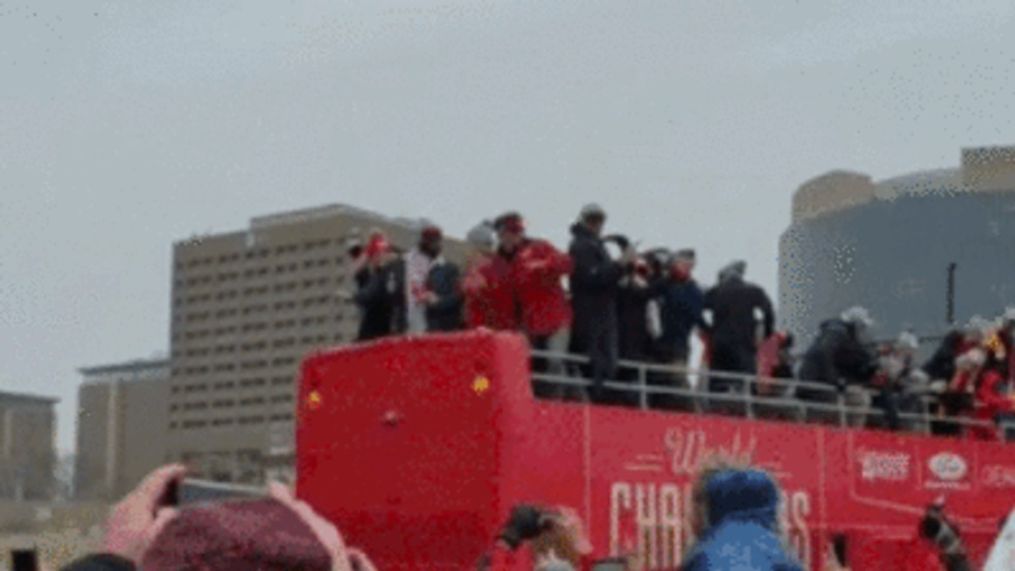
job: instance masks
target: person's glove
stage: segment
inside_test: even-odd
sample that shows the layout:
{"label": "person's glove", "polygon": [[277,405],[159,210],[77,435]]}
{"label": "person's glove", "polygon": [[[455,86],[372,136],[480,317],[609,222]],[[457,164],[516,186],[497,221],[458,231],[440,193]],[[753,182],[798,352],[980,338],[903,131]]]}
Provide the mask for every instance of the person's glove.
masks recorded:
{"label": "person's glove", "polygon": [[514,550],[523,542],[536,537],[544,530],[546,522],[543,511],[532,505],[521,504],[516,506],[512,511],[508,521],[499,537]]}

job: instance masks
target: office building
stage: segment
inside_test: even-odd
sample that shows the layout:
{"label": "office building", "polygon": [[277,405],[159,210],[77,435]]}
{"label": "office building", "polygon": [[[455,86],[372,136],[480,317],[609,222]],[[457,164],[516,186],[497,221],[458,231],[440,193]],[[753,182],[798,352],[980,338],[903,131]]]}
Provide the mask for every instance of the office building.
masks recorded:
{"label": "office building", "polygon": [[166,461],[166,433],[168,420],[169,362],[165,357],[81,368],[83,380],[78,393],[77,442],[74,476],[74,497],[84,500],[117,500],[136,486],[145,475]]}
{"label": "office building", "polygon": [[977,314],[993,318],[1015,300],[1015,147],[965,148],[958,168],[919,172],[876,182],[861,173],[834,171],[802,184],[793,197],[792,222],[780,241],[780,310],[784,325],[804,342],[812,338],[821,321],[857,304],[867,307],[876,321],[872,334],[877,339],[893,339],[902,329],[910,329],[922,336],[935,336]]}
{"label": "office building", "polygon": [[45,500],[51,497],[54,487],[55,447],[55,405],[59,399],[0,391],[0,498],[14,501]]}
{"label": "office building", "polygon": [[[246,230],[194,237],[174,244],[171,316],[171,373],[168,427],[168,451],[170,459],[188,462],[200,476],[222,481],[258,482],[267,477],[285,476],[292,467],[295,381],[300,360],[311,351],[353,341],[358,325],[358,313],[350,298],[355,289],[346,252],[350,236],[363,237],[375,228],[385,231],[392,242],[406,250],[414,245],[424,221],[391,218],[345,205],[334,205],[254,218]],[[450,259],[461,261],[465,244],[445,238],[445,252]]]}

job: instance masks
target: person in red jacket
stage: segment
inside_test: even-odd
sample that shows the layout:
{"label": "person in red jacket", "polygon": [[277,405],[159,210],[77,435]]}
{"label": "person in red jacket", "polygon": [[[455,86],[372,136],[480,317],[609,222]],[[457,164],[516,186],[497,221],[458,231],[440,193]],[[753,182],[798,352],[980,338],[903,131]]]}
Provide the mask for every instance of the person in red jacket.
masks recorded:
{"label": "person in red jacket", "polygon": [[510,285],[510,266],[507,261],[496,255],[496,233],[491,223],[483,222],[468,232],[466,240],[471,247],[471,251],[462,283],[462,289],[465,299],[465,321],[468,328],[484,327],[496,330],[516,330],[521,327],[516,314],[514,298]]}
{"label": "person in red jacket", "polygon": [[[1015,403],[1007,379],[995,368],[986,366],[987,360],[986,352],[980,348],[974,348],[961,356],[958,360],[959,369],[952,383],[952,390],[961,393],[971,393],[974,398],[974,418],[995,423],[1003,417],[1015,414]],[[992,440],[997,438],[996,429],[977,426],[970,433],[979,439]]]}
{"label": "person in red jacket", "polygon": [[[562,278],[570,273],[573,266],[570,256],[561,252],[545,240],[533,239],[526,236],[523,217],[515,212],[510,212],[499,217],[495,222],[499,243],[497,257],[509,265],[510,282],[520,329],[525,333],[534,349],[563,353],[569,346],[572,311],[562,283]],[[551,359],[545,365],[546,372],[556,375],[564,375],[566,368],[563,360]],[[546,391],[558,394],[562,391]]]}

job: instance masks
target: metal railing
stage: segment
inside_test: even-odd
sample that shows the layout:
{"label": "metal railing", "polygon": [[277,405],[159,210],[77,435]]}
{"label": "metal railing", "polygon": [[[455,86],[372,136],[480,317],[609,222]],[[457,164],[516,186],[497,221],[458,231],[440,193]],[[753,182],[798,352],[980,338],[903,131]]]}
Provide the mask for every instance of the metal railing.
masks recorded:
{"label": "metal railing", "polygon": [[[723,371],[717,371],[620,359],[617,369],[635,373],[630,380],[609,379],[602,383],[603,388],[621,394],[636,394],[639,409],[649,410],[653,395],[681,398],[696,412],[705,413],[722,409],[716,403],[737,404],[747,418],[758,418],[758,410],[790,410],[790,416],[799,422],[807,422],[812,412],[822,413],[822,421],[833,417],[839,426],[863,427],[868,419],[885,417],[885,410],[868,406],[857,406],[847,401],[847,395],[836,386],[805,380],[777,378]],[[592,388],[595,383],[576,372],[579,366],[589,364],[586,356],[532,349],[531,356],[544,362],[546,371],[533,371],[532,380],[562,387]],[[946,425],[965,429],[974,427],[1000,431],[1003,440],[1005,426],[998,427],[994,422],[964,417],[932,414],[931,409],[937,398],[930,394],[912,394],[919,402],[920,412],[897,412],[897,419],[917,427],[917,431],[929,434],[934,425]],[[697,380],[694,386],[679,387],[649,383],[653,373],[661,378]],[[732,381],[736,390],[729,392],[709,392],[706,385],[714,379]],[[826,400],[803,400],[795,396],[800,388],[819,394],[827,394]],[[864,394],[868,402],[880,392],[865,387],[851,386],[852,394]],[[777,388],[772,394],[757,394],[753,387],[763,386]],[[970,432],[963,429],[963,433],[967,438]],[[545,372],[554,369],[558,372]]]}

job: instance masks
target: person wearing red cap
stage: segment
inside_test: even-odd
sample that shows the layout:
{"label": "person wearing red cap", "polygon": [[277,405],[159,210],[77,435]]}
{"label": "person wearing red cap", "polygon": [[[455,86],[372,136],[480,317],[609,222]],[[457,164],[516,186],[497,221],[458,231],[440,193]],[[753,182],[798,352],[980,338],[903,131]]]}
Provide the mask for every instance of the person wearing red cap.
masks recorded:
{"label": "person wearing red cap", "polygon": [[357,291],[353,299],[361,311],[361,320],[357,341],[363,341],[394,334],[404,331],[405,321],[403,286],[405,269],[403,263],[394,252],[385,235],[376,230],[370,237],[363,249],[362,267],[355,274]]}
{"label": "person wearing red cap", "polygon": [[422,333],[427,331],[427,307],[438,302],[434,294],[427,289],[427,280],[434,265],[441,262],[442,232],[440,228],[432,224],[428,224],[421,229],[418,245],[405,255],[405,292],[406,324],[408,333]]}
{"label": "person wearing red cap", "polygon": [[[517,323],[521,330],[525,332],[534,348],[562,353],[566,351],[569,343],[572,314],[561,280],[572,271],[571,257],[557,250],[549,241],[528,238],[525,233],[524,221],[519,213],[511,212],[500,216],[495,222],[499,242],[498,255],[509,267],[509,279],[514,298]],[[561,376],[565,371],[564,362],[552,359],[546,366],[548,371]],[[542,397],[555,392],[537,385],[536,390]]]}

